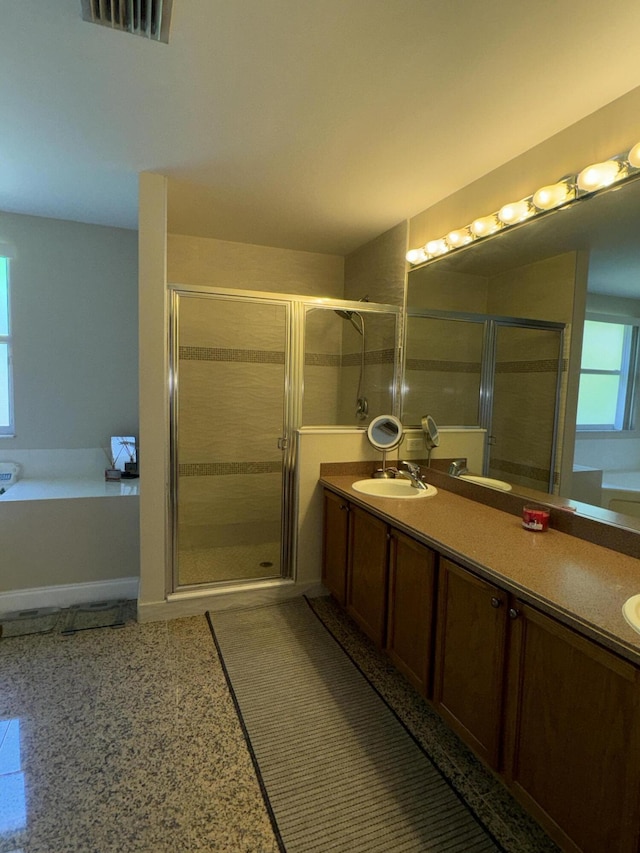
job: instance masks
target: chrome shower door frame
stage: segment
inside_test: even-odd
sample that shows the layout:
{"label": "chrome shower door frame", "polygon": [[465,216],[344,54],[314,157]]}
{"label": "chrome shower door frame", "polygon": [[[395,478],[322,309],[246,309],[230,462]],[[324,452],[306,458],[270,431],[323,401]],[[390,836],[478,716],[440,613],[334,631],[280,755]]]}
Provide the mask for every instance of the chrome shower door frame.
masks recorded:
{"label": "chrome shower door frame", "polygon": [[294,306],[290,297],[284,294],[272,294],[223,288],[170,284],[169,289],[169,400],[170,416],[169,467],[170,473],[169,496],[169,524],[171,567],[169,587],[173,593],[200,590],[207,592],[254,583],[273,583],[274,578],[258,580],[221,581],[191,585],[179,583],[178,538],[179,494],[178,457],[179,417],[179,372],[178,368],[179,334],[179,307],[181,298],[197,297],[260,305],[275,305],[283,308],[285,313],[284,372],[282,431],[277,440],[282,453],[282,481],[280,515],[280,571],[275,580],[290,580],[293,576],[293,555],[295,547],[295,509],[294,505],[295,457],[294,425],[299,419],[299,402],[293,392],[298,383],[296,359],[291,356],[298,350],[293,318]]}

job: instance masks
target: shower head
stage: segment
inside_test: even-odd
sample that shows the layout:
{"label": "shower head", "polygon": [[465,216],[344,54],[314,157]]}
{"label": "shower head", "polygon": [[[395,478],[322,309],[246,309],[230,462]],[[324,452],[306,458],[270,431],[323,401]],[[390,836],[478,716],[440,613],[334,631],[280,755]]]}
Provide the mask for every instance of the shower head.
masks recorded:
{"label": "shower head", "polygon": [[[362,336],[364,335],[364,321],[362,315],[356,311],[340,310],[335,310],[335,313],[343,319],[348,320],[357,332]],[[359,319],[360,323],[359,325],[355,318]]]}
{"label": "shower head", "polygon": [[347,320],[351,320],[352,317],[354,312],[343,310],[335,310],[335,313],[342,318]]}

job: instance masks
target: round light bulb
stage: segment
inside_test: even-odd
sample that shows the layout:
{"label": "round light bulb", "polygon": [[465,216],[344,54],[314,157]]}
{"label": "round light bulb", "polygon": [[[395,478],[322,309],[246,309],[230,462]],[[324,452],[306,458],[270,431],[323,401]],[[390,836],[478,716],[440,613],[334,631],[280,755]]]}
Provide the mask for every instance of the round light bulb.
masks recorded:
{"label": "round light bulb", "polygon": [[407,252],[406,257],[407,262],[413,265],[416,265],[428,260],[429,257],[423,247],[418,249],[412,249]]}
{"label": "round light bulb", "polygon": [[507,225],[514,224],[523,220],[531,214],[531,209],[529,203],[524,201],[513,202],[503,206],[498,213],[498,217],[500,221]]}
{"label": "round light bulb", "polygon": [[440,239],[430,241],[426,243],[425,248],[426,252],[431,256],[441,255],[448,251],[448,247],[444,239],[440,238]]}
{"label": "round light bulb", "polygon": [[493,233],[499,229],[500,225],[494,214],[476,219],[471,225],[470,228],[471,232],[477,237],[483,237]]}
{"label": "round light bulb", "polygon": [[563,181],[558,183],[539,188],[533,196],[533,203],[539,210],[550,210],[566,202],[572,198],[574,194],[570,185]]}
{"label": "round light bulb", "polygon": [[603,162],[590,165],[581,171],[578,176],[577,184],[580,189],[587,192],[594,191],[609,186],[622,176],[621,163],[615,160],[610,160]]}
{"label": "round light bulb", "polygon": [[448,244],[453,248],[456,248],[467,244],[471,242],[472,238],[468,228],[459,229],[449,232],[446,239]]}
{"label": "round light bulb", "polygon": [[632,167],[636,168],[640,168],[640,142],[631,149],[627,157],[628,161]]}

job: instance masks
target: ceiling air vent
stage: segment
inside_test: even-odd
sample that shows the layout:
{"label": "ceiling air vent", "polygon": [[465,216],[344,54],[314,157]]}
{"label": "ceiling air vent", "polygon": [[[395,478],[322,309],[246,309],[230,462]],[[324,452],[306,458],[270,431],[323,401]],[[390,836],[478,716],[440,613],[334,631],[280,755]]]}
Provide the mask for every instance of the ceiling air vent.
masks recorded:
{"label": "ceiling air vent", "polygon": [[168,42],[171,12],[173,0],[81,0],[82,6],[82,16],[84,20],[126,32],[146,37],[155,41]]}

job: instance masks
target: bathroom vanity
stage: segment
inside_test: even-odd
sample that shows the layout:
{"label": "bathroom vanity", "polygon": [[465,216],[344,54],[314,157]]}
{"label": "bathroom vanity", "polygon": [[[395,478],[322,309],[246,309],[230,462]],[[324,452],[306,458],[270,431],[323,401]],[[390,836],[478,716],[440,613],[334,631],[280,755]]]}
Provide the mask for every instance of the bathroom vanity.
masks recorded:
{"label": "bathroom vanity", "polygon": [[640,635],[625,623],[621,610],[623,603],[640,590],[640,560],[553,529],[541,534],[522,529],[520,518],[440,488],[436,497],[415,501],[370,497],[351,488],[357,476],[323,476],[324,498],[323,583],[351,617],[486,764],[565,851],[638,853],[640,837]]}

